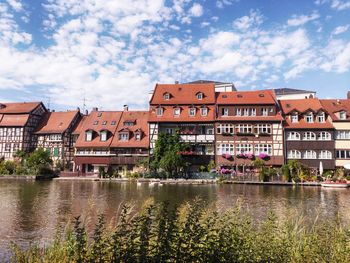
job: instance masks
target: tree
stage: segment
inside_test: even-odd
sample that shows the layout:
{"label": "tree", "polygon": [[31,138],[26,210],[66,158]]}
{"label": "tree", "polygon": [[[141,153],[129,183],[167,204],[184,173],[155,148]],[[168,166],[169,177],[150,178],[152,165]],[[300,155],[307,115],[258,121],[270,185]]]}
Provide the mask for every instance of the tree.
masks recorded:
{"label": "tree", "polygon": [[28,158],[26,160],[26,164],[29,169],[34,175],[38,175],[48,171],[51,170],[52,160],[49,152],[42,148],[39,148],[30,154]]}
{"label": "tree", "polygon": [[289,168],[291,178],[295,181],[298,181],[300,177],[301,173],[302,172],[304,168],[302,164],[297,160],[289,160],[287,164]]}

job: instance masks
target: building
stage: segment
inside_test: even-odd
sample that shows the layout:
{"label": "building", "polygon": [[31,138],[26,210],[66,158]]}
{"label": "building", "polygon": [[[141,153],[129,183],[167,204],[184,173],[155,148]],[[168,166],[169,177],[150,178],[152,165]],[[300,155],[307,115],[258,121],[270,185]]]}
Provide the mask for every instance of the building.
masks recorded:
{"label": "building", "polygon": [[277,88],[279,89],[274,89],[274,91],[276,95],[276,99],[279,100],[286,100],[299,99],[312,98],[316,98],[316,92],[314,91],[302,90],[298,89],[284,88]]}
{"label": "building", "polygon": [[42,117],[47,111],[42,102],[23,102],[21,103],[0,103],[0,159],[11,160],[13,156],[18,150],[22,150],[28,152],[35,148],[35,141],[33,134],[39,123]]}
{"label": "building", "polygon": [[88,115],[84,117],[82,124],[72,133],[78,137],[76,143],[76,148],[74,160],[75,164],[75,171],[85,174],[93,173],[96,174],[102,169],[106,172],[110,170],[117,170],[119,174],[124,174],[137,171],[136,166],[141,159],[148,156],[149,141],[148,140],[148,111],[129,111],[126,106],[124,111],[100,111],[96,108]]}
{"label": "building", "polygon": [[321,100],[321,103],[329,115],[333,125],[335,129],[335,159],[336,157],[335,165],[338,167],[344,167],[344,165],[350,165],[350,95],[348,99],[334,100]]}
{"label": "building", "polygon": [[237,172],[244,172],[251,164],[252,160],[258,157],[265,160],[267,165],[280,166],[284,163],[283,130],[283,118],[272,90],[261,90],[259,91],[225,92],[217,92],[217,115],[215,127],[216,127],[216,165],[222,168],[232,168]]}
{"label": "building", "polygon": [[308,167],[317,169],[319,169],[321,161],[324,169],[334,169],[335,165],[335,152],[334,129],[331,118],[326,110],[318,99],[304,99],[300,100],[281,100],[280,103],[285,119],[285,135],[286,161],[296,159]]}
{"label": "building", "polygon": [[194,81],[186,83],[187,84],[214,84],[215,86],[215,91],[218,92],[225,92],[236,91],[236,88],[233,83],[229,82],[223,82],[207,80],[197,80],[195,81]]}
{"label": "building", "polygon": [[74,141],[72,133],[74,129],[78,124],[81,119],[81,115],[79,110],[75,111],[57,112],[46,112],[43,117],[38,127],[35,132],[35,140],[36,148],[43,148],[50,152],[51,157],[53,161],[54,167],[60,164],[67,169],[73,170]]}
{"label": "building", "polygon": [[150,138],[150,150],[152,154],[157,139],[160,132],[172,134],[176,132],[180,134],[181,141],[191,144],[191,149],[183,153],[186,162],[190,163],[192,170],[197,171],[202,166],[207,166],[212,159],[214,161],[215,152],[214,148],[215,144],[214,126],[215,118],[215,84],[211,83],[203,84],[157,84],[152,95],[150,102],[149,116]]}

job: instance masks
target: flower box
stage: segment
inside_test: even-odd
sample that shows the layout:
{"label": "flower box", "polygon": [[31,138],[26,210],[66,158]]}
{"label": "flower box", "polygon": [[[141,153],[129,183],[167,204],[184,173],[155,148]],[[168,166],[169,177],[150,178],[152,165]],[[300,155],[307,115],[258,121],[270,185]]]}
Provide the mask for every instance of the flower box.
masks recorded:
{"label": "flower box", "polygon": [[254,133],[247,133],[237,132],[237,136],[254,136]]}
{"label": "flower box", "polygon": [[270,156],[268,154],[264,153],[260,153],[258,157],[263,160],[267,161],[270,160]]}
{"label": "flower box", "polygon": [[222,157],[228,160],[233,158],[231,154],[225,153],[221,155],[223,156]]}

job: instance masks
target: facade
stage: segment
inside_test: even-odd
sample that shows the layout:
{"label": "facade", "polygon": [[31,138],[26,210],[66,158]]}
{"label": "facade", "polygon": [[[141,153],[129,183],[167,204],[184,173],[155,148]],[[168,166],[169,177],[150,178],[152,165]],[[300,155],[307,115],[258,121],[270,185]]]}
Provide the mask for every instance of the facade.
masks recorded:
{"label": "facade", "polygon": [[207,166],[212,159],[214,162],[215,150],[215,136],[214,132],[215,112],[215,84],[211,83],[203,84],[157,84],[155,88],[150,101],[149,120],[150,152],[152,153],[159,133],[171,133],[179,132],[181,141],[191,144],[191,149],[183,153],[186,162],[190,163],[192,169],[197,171],[200,166]]}
{"label": "facade", "polygon": [[344,167],[344,165],[350,165],[350,95],[348,99],[336,100],[321,100],[322,105],[328,113],[335,129],[335,165],[338,167]]}
{"label": "facade", "polygon": [[273,91],[269,90],[263,91],[227,92],[221,92],[217,93],[217,115],[215,127],[216,133],[216,165],[221,168],[232,168],[237,172],[242,172],[250,166],[252,160],[256,157],[260,157],[266,160],[267,165],[277,166],[281,166],[284,161],[283,132],[283,119],[275,98]]}
{"label": "facade", "polygon": [[316,92],[314,91],[302,90],[298,89],[284,88],[277,88],[279,89],[274,89],[274,91],[276,95],[276,99],[279,100],[286,100],[301,99],[316,98]]}
{"label": "facade", "polygon": [[137,163],[148,154],[149,141],[148,140],[148,112],[144,111],[128,111],[127,107],[122,111],[99,111],[95,108],[89,115],[85,116],[81,125],[72,133],[77,137],[74,161],[75,165],[75,171],[85,174],[92,173],[98,173],[101,168],[106,172],[109,170],[118,170],[118,174],[124,174],[129,171],[131,172],[136,171]]}
{"label": "facade", "polygon": [[285,135],[286,161],[296,159],[310,168],[319,169],[321,162],[324,169],[335,169],[335,153],[334,128],[329,114],[318,99],[304,99],[302,100],[282,100],[280,103],[285,119]]}
{"label": "facade", "polygon": [[39,123],[42,117],[47,111],[44,105],[40,102],[24,102],[22,103],[0,103],[0,159],[12,160],[14,155],[18,150],[22,150],[28,152],[34,149],[35,145],[35,139],[33,134]]}
{"label": "facade", "polygon": [[81,119],[81,115],[79,110],[74,111],[58,112],[46,112],[43,117],[35,133],[35,140],[36,148],[43,148],[50,152],[51,157],[55,166],[61,163],[65,167],[72,170],[73,166],[74,144],[73,137],[72,133],[74,129],[78,124]]}

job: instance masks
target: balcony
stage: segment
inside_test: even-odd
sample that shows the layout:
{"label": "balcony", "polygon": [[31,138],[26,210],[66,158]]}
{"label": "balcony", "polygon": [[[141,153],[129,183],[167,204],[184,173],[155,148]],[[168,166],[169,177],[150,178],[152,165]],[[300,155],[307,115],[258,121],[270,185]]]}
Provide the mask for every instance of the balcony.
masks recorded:
{"label": "balcony", "polygon": [[210,135],[204,134],[200,134],[196,135],[180,135],[180,137],[181,141],[190,142],[213,142],[214,140],[215,139],[213,134],[208,134]]}

